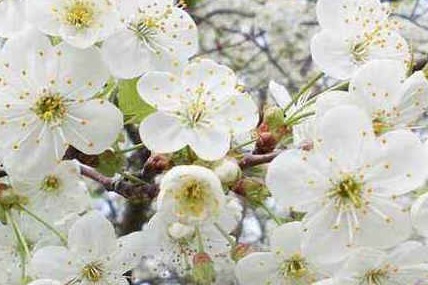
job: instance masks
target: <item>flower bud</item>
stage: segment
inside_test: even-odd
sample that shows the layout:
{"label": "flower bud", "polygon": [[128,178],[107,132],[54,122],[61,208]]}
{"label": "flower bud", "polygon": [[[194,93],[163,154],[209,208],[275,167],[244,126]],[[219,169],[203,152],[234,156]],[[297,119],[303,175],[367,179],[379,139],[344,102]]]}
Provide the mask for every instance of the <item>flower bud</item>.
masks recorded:
{"label": "flower bud", "polygon": [[253,251],[252,247],[248,244],[244,243],[240,243],[238,244],[232,248],[231,253],[231,257],[233,261],[237,262],[249,254],[253,252]]}
{"label": "flower bud", "polygon": [[218,165],[214,167],[214,173],[218,176],[220,180],[223,184],[230,185],[236,182],[241,176],[241,170],[236,160],[230,159],[223,159]]}
{"label": "flower bud", "polygon": [[256,142],[255,154],[264,154],[272,152],[275,148],[278,142],[275,138],[273,134],[270,132],[261,132],[260,134],[259,132],[259,137]]}
{"label": "flower bud", "polygon": [[234,192],[246,198],[249,203],[253,206],[258,207],[265,203],[265,200],[272,195],[271,194],[266,186],[262,183],[254,179],[247,178],[243,178],[235,185]]}
{"label": "flower bud", "polygon": [[160,173],[171,168],[171,163],[170,159],[166,156],[161,154],[157,154],[152,156],[147,160],[146,167],[153,171],[157,173]]}
{"label": "flower bud", "polygon": [[216,275],[214,267],[214,263],[208,254],[204,252],[198,252],[193,257],[193,266],[192,275],[194,283],[198,285],[210,285],[214,283],[216,278]]}

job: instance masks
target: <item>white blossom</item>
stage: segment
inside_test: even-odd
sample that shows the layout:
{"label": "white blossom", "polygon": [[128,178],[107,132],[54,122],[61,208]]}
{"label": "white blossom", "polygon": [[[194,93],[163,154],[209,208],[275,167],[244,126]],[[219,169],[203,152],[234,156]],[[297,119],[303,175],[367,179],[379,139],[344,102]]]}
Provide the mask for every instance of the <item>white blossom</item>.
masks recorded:
{"label": "white blossom", "polygon": [[102,47],[103,57],[109,67],[112,74],[120,78],[133,78],[139,76],[145,72],[152,71],[171,71],[178,72],[191,56],[197,52],[198,48],[198,37],[196,25],[190,16],[182,9],[174,6],[174,0],[147,0],[143,1],[133,0],[120,0],[118,3],[118,8],[121,13],[121,29],[105,41]]}
{"label": "white blossom", "polygon": [[305,256],[305,250],[302,245],[303,228],[301,222],[292,222],[280,226],[273,230],[270,237],[270,250],[267,252],[258,252],[249,254],[239,261],[236,267],[235,272],[240,284],[251,285],[267,284],[276,285],[288,285],[311,284],[320,278],[325,275],[322,269]]}
{"label": "white blossom", "polygon": [[231,135],[245,132],[255,127],[258,119],[256,106],[252,99],[236,90],[237,80],[233,72],[228,68],[209,60],[200,60],[186,66],[181,77],[168,73],[158,72],[150,72],[141,77],[138,86],[140,96],[159,111],[144,119],[140,127],[140,133],[142,140],[148,148],[155,152],[166,153],[177,151],[186,146],[190,146],[197,156],[205,160],[217,160],[225,156],[230,147]]}
{"label": "white blossom", "polygon": [[357,106],[364,110],[372,119],[374,132],[378,135],[396,129],[413,129],[418,128],[418,124],[428,106],[428,82],[424,75],[421,71],[416,72],[408,78],[406,74],[408,72],[402,62],[386,60],[377,60],[371,62],[360,68],[350,82],[349,92],[339,91],[331,92],[323,94],[317,101],[317,116],[321,116],[330,109],[340,105],[348,104]]}
{"label": "white blossom", "polygon": [[[420,285],[427,284],[428,276],[428,248],[419,242],[410,241],[400,245],[389,253],[371,248],[362,248],[354,251],[342,266],[328,284],[333,285],[369,285],[374,284],[397,285],[405,285],[416,284]],[[327,283],[320,282],[315,284],[318,285]]]}
{"label": "white blossom", "polygon": [[309,253],[322,256],[325,263],[339,261],[352,248],[360,245],[381,248],[388,248],[410,237],[411,231],[410,214],[406,207],[395,202],[397,198],[415,189],[423,184],[427,174],[424,166],[426,154],[418,137],[407,131],[402,130],[390,132],[378,138],[374,134],[370,118],[360,109],[354,106],[341,106],[328,111],[318,122],[317,129],[318,137],[314,151],[293,150],[285,151],[270,164],[266,178],[267,184],[280,206],[308,213],[304,217],[303,224],[306,229],[305,238]]}
{"label": "white blossom", "polygon": [[108,0],[28,0],[28,20],[42,32],[52,36],[58,36],[71,45],[82,49],[87,48],[105,39],[113,33],[118,27],[119,23],[119,14],[116,9],[114,1]]}
{"label": "white blossom", "polygon": [[100,213],[92,212],[87,214],[77,221],[70,230],[68,236],[68,247],[52,246],[47,246],[36,251],[31,261],[31,272],[33,277],[40,278],[52,278],[61,282],[61,284],[112,284],[123,285],[128,284],[127,280],[122,275],[136,266],[141,258],[141,249],[144,242],[140,232],[136,232],[117,239],[112,224],[104,217]]}
{"label": "white blossom", "polygon": [[0,83],[0,134],[3,138],[0,143],[5,155],[5,164],[10,172],[17,171],[23,172],[27,168],[37,172],[48,168],[52,162],[61,160],[68,146],[71,145],[88,154],[98,154],[108,148],[115,140],[123,125],[123,117],[121,113],[115,106],[104,99],[94,98],[108,79],[108,75],[102,62],[98,49],[94,47],[84,50],[79,50],[63,44],[53,47],[46,38],[33,32],[13,39],[7,42],[1,54]]}
{"label": "white blossom", "polygon": [[388,17],[389,13],[389,8],[385,5],[381,4],[379,0],[340,0],[336,1],[324,0],[317,1],[317,12],[318,20],[322,29],[313,39],[311,44],[311,48],[313,59],[322,70],[329,75],[335,78],[342,79],[348,79],[354,74],[358,67],[369,61],[376,59],[392,59],[401,61],[404,63],[410,63],[410,55],[409,48],[406,42],[397,32],[397,24],[393,21],[389,21]]}

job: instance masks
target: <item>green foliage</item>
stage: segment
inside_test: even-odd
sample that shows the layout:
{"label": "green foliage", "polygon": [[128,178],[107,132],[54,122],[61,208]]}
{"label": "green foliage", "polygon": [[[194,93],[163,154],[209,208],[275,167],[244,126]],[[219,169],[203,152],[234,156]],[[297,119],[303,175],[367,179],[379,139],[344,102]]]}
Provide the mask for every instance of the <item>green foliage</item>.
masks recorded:
{"label": "green foliage", "polygon": [[136,87],[138,79],[133,79],[131,80],[123,80],[119,82],[118,103],[119,108],[123,113],[125,117],[125,123],[130,124],[139,124],[142,120],[155,111],[155,109],[151,106],[142,100],[137,91],[137,87]]}

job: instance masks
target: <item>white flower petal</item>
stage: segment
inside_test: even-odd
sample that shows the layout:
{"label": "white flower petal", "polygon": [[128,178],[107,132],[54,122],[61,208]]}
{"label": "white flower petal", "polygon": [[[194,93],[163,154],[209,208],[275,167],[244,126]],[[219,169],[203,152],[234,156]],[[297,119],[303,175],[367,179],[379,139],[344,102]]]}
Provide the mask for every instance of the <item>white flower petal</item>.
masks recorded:
{"label": "white flower petal", "polygon": [[[375,60],[360,68],[351,81],[349,89],[351,98],[366,110],[371,115],[375,116],[375,113],[385,112],[390,113],[401,95],[400,92],[401,86],[406,77],[406,69],[402,61],[380,60]],[[380,114],[387,115],[382,113]]]}
{"label": "white flower petal", "polygon": [[308,206],[305,202],[321,203],[325,192],[330,186],[328,178],[322,174],[318,169],[323,167],[319,165],[316,160],[312,162],[303,151],[289,150],[282,153],[271,162],[268,168],[266,179],[266,183],[273,196],[281,207],[285,209],[292,207],[298,210],[306,210]]}
{"label": "white flower petal", "polygon": [[292,99],[287,89],[283,86],[279,84],[272,80],[269,84],[269,90],[272,96],[276,103],[280,108],[284,108],[289,104],[291,103]]}
{"label": "white flower petal", "polygon": [[342,38],[333,33],[326,31],[322,31],[314,36],[311,42],[311,51],[314,62],[327,74],[332,77],[345,80],[351,78],[354,74],[358,67],[352,60],[350,48],[349,44]]}
{"label": "white flower petal", "polygon": [[189,145],[199,158],[210,161],[222,159],[227,153],[230,148],[230,134],[221,130],[206,127],[195,129],[189,136]]}
{"label": "white flower petal", "polygon": [[69,118],[61,125],[66,141],[81,151],[87,154],[98,154],[104,151],[114,143],[123,127],[123,114],[112,104],[102,99],[96,99],[72,105],[68,108]]}
{"label": "white flower petal", "polygon": [[428,237],[428,193],[426,193],[418,198],[412,207],[411,212],[412,221],[413,225],[420,234],[426,237]]}
{"label": "white flower petal", "polygon": [[180,111],[181,103],[180,101],[184,99],[184,91],[180,84],[179,79],[174,75],[169,73],[161,72],[149,72],[142,76],[138,82],[137,88],[140,95],[143,100],[159,110],[166,111]]}
{"label": "white flower petal", "polygon": [[235,89],[237,82],[237,78],[233,71],[224,65],[220,65],[211,60],[197,60],[185,67],[183,74],[183,85],[191,89],[193,92],[202,86],[204,90],[210,92],[209,96],[210,100],[206,99],[206,103],[211,101],[215,102],[220,102],[229,97],[235,94]]}
{"label": "white flower petal", "polygon": [[103,216],[99,213],[95,212],[90,212],[78,220],[71,228],[68,235],[68,245],[71,252],[86,262],[91,262],[95,259],[105,257],[117,251],[117,244],[115,232],[112,224]]}
{"label": "white flower petal", "polygon": [[113,35],[104,41],[102,48],[102,56],[110,71],[115,77],[129,79],[137,77],[144,73],[147,69],[149,62],[150,51],[142,47],[141,43],[135,33],[127,29],[123,29],[123,30]]}
{"label": "white flower petal", "polygon": [[405,210],[404,206],[401,206],[386,199],[376,198],[372,197],[370,203],[370,204],[366,210],[367,213],[359,217],[359,229],[357,239],[357,243],[364,246],[379,248],[390,248],[409,238],[412,231],[410,216],[409,212]]}
{"label": "white flower petal", "polygon": [[[334,165],[344,172],[351,172],[362,166],[364,162],[373,155],[375,145],[374,134],[372,128],[372,123],[370,118],[364,111],[357,107],[348,105],[350,106],[341,106],[333,109],[328,112],[320,119],[318,128],[320,149],[327,158],[331,160],[332,165]],[[337,122],[348,122],[345,124],[341,124]]]}
{"label": "white flower petal", "polygon": [[141,124],[139,131],[142,140],[146,147],[153,151],[160,153],[169,153],[177,151],[184,147],[188,144],[188,130],[185,129],[177,119],[160,112],[149,115]]}
{"label": "white flower petal", "polygon": [[286,259],[290,257],[295,254],[302,254],[301,250],[301,246],[303,235],[303,227],[301,222],[290,222],[282,225],[273,230],[270,239],[271,248],[273,252],[278,252]]}
{"label": "white flower petal", "polygon": [[65,44],[61,44],[55,47],[56,56],[58,57],[58,66],[59,64],[57,78],[52,78],[58,81],[54,85],[60,91],[62,95],[70,99],[88,99],[93,97],[100,91],[109,78],[109,74],[107,69],[102,60],[99,49],[95,47],[88,48],[84,50],[77,49]]}
{"label": "white flower petal", "polygon": [[383,147],[379,157],[374,161],[369,162],[370,166],[365,172],[365,179],[366,187],[375,189],[377,194],[392,197],[392,195],[402,195],[411,191],[423,185],[428,174],[425,166],[428,159],[427,155],[422,144],[417,136],[409,131],[402,130],[398,130],[387,133],[380,138]]}
{"label": "white flower petal", "polygon": [[117,240],[118,250],[111,255],[107,263],[107,267],[120,276],[130,270],[135,268],[141,260],[143,254],[142,249],[145,243],[144,237],[141,232],[135,232],[122,237]]}
{"label": "white flower petal", "polygon": [[30,264],[30,270],[33,276],[37,278],[53,278],[61,281],[62,284],[69,281],[79,274],[78,265],[74,263],[73,257],[69,251],[63,247],[53,246],[49,246],[41,249],[36,252],[33,257]]}
{"label": "white flower petal", "polygon": [[[277,271],[279,270],[279,265],[277,264],[276,257],[273,253],[265,253],[260,252],[256,253],[253,253],[245,257],[238,262],[235,268],[235,274],[240,284],[251,285],[269,284],[269,280],[270,281],[276,280]],[[277,284],[276,282],[271,284]]]}

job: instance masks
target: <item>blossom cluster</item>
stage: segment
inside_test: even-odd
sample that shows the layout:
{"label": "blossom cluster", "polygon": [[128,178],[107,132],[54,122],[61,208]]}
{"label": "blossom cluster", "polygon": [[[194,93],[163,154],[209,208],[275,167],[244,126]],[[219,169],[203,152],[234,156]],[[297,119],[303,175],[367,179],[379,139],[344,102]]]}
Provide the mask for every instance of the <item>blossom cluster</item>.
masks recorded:
{"label": "blossom cluster", "polygon": [[[2,163],[0,187],[0,285],[130,285],[148,281],[139,271],[145,266],[149,275],[163,279],[174,276],[183,284],[296,285],[428,285],[428,194],[425,187],[428,176],[428,144],[424,138],[428,97],[428,66],[417,69],[410,45],[400,33],[400,23],[390,16],[392,7],[378,0],[317,0],[316,13],[320,29],[309,44],[312,58],[320,72],[294,94],[273,80],[268,85],[269,100],[260,100],[243,84],[248,78],[239,76],[230,68],[200,54],[198,27],[184,1],[162,0],[0,0],[0,36],[5,39],[0,54],[0,158]],[[255,19],[276,32],[270,35],[277,40],[286,29],[300,30],[296,22],[270,17],[268,10],[304,11],[309,3],[292,0],[285,0],[289,6],[270,0],[262,5],[268,11],[256,12]],[[265,219],[265,237],[258,243],[245,241],[242,234],[249,213]],[[95,201],[98,195],[123,205],[123,212],[102,211]],[[317,85],[320,79],[338,82],[324,89]]]}

